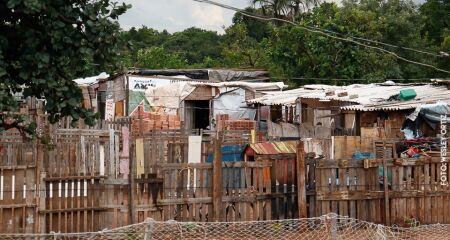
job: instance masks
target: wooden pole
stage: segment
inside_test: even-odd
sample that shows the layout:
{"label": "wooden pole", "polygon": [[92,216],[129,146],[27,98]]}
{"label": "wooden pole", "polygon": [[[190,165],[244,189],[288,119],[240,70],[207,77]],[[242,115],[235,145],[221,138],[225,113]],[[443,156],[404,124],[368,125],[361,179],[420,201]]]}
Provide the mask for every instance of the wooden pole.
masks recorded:
{"label": "wooden pole", "polygon": [[133,137],[131,142],[130,140],[129,147],[129,196],[129,216],[131,220],[130,222],[131,224],[135,223],[135,208],[134,204],[135,198],[134,194],[135,180],[135,169],[136,164],[135,157],[136,155],[134,151],[135,151],[135,140]]}
{"label": "wooden pole", "polygon": [[330,224],[331,236],[331,240],[336,240],[337,238],[337,221],[336,216],[333,215],[330,220]]}
{"label": "wooden pole", "polygon": [[213,197],[212,195],[213,213],[213,221],[217,222],[221,221],[222,205],[222,156],[221,147],[222,143],[220,137],[220,133],[218,138],[213,140],[213,172],[212,191]]}
{"label": "wooden pole", "polygon": [[36,233],[45,233],[46,231],[46,214],[41,212],[42,211],[46,210],[46,185],[44,179],[46,176],[46,172],[40,172],[40,179],[39,181],[37,190],[39,191],[38,194],[37,200],[38,208],[37,214],[38,218],[37,222],[37,229]]}
{"label": "wooden pole", "polygon": [[390,210],[389,201],[389,194],[388,183],[389,185],[388,178],[388,171],[386,162],[386,158],[383,158],[383,175],[384,179],[383,183],[384,187],[385,209],[385,222],[386,226],[390,226],[390,213],[389,208]]}
{"label": "wooden pole", "polygon": [[[135,143],[134,138],[130,138],[132,139],[129,143],[129,179],[129,212],[130,222],[132,225],[135,221],[135,209],[134,204],[135,198],[134,194],[135,178],[135,163],[134,158],[135,160],[134,147]],[[130,98],[129,94],[130,88],[129,83],[130,85],[128,73],[125,75],[126,83],[126,98],[125,111],[126,117],[129,117],[130,112],[129,109],[129,105]],[[141,136],[142,130],[142,118],[139,114],[139,129],[140,129],[139,133]],[[131,129],[131,125],[130,123],[129,132],[129,136],[133,135],[132,134]],[[143,108],[145,111],[145,106],[143,103]]]}
{"label": "wooden pole", "polygon": [[129,113],[130,115],[129,108],[129,90],[130,92],[129,87],[129,77],[127,73],[126,75],[126,94],[125,92],[126,96],[126,104],[124,104],[125,106],[125,113],[128,118]]}
{"label": "wooden pole", "polygon": [[297,184],[298,200],[299,218],[307,218],[307,204],[306,197],[305,170],[304,145],[303,141],[300,141],[297,147]]}

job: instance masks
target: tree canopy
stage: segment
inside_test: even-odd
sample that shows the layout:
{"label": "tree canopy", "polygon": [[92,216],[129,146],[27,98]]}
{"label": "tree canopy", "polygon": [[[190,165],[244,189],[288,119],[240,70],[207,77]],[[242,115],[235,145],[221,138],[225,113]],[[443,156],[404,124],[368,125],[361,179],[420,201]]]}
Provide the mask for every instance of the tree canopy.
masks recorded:
{"label": "tree canopy", "polygon": [[[328,78],[338,78],[349,79],[362,78],[367,80],[393,78],[405,79],[444,75],[433,70],[404,62],[391,55],[376,50],[311,32],[297,26],[285,25],[279,28],[275,28],[267,48],[272,66],[278,74],[289,79],[293,77]],[[344,1],[343,6],[339,7],[333,3],[324,3],[307,13],[303,14],[298,17],[299,26],[313,26],[332,31],[334,35],[346,38],[351,37],[364,38],[395,45],[400,47],[382,47],[410,59],[436,64],[436,58],[409,51],[403,48],[428,49],[433,52],[437,53],[437,48],[426,39],[421,37],[421,22],[423,18],[414,4],[404,1],[389,1],[367,0],[360,3],[353,1]]]}
{"label": "tree canopy", "polygon": [[27,121],[23,116],[15,114],[18,110],[18,104],[14,96],[20,94],[45,99],[45,110],[49,116],[49,121],[54,123],[64,116],[72,116],[74,123],[81,118],[88,124],[93,124],[95,120],[95,113],[81,106],[82,95],[81,91],[72,80],[102,70],[117,70],[116,60],[120,39],[119,34],[120,28],[117,22],[118,16],[124,13],[129,6],[112,2],[108,0],[99,1],[65,0],[46,1],[32,0],[8,0],[0,2],[0,130],[12,128],[18,128],[26,132],[33,132],[35,125]]}
{"label": "tree canopy", "polygon": [[[403,61],[391,54],[345,41],[332,38],[306,30],[302,26],[321,29],[344,39],[358,38],[358,42],[387,50],[408,59],[450,70],[450,59],[438,55],[442,52],[448,53],[450,49],[449,19],[450,11],[448,1],[436,0],[429,0],[422,5],[417,5],[408,0],[345,0],[338,4],[314,0],[277,0],[263,1],[255,0],[245,9],[247,13],[295,21],[297,26],[278,21],[267,22],[247,16],[241,13],[236,13],[233,18],[233,24],[226,29],[224,34],[193,28],[171,34],[156,32],[157,38],[153,35],[147,39],[159,39],[143,48],[161,47],[165,50],[162,59],[173,59],[166,64],[158,64],[157,67],[169,68],[175,66],[174,62],[184,63],[184,67],[221,67],[266,68],[277,79],[291,79],[291,86],[302,84],[306,81],[292,81],[296,78],[314,78],[365,79],[369,82],[376,80],[393,78],[398,79],[409,79],[435,77],[449,77],[449,74]],[[435,55],[425,54],[410,50],[409,48],[427,51]],[[141,47],[147,40],[133,38]],[[137,60],[137,66],[154,67]],[[136,31],[148,31],[145,27]],[[137,30],[131,29],[128,34]],[[371,40],[365,42],[362,38]],[[380,41],[386,44],[375,43]]]}
{"label": "tree canopy", "polygon": [[[279,21],[262,21],[237,12],[234,16],[232,25],[224,29],[224,34],[192,27],[180,32],[159,31],[146,26],[122,31],[116,20],[129,6],[117,4],[108,0],[99,1],[61,0],[50,1],[28,0],[8,0],[0,3],[0,107],[0,130],[18,126],[31,133],[34,124],[27,124],[23,117],[14,113],[18,108],[15,93],[46,99],[45,109],[51,122],[55,122],[62,117],[70,115],[75,121],[82,119],[89,124],[93,124],[95,117],[92,112],[81,107],[82,93],[71,80],[85,75],[105,71],[113,72],[132,67],[160,69],[169,68],[230,67],[268,69],[274,78],[286,80],[293,86],[330,79],[350,79],[339,83],[353,83],[351,79],[361,79],[365,82],[391,78],[404,79],[439,77],[450,77],[450,74],[403,61],[394,55],[374,49],[381,48],[408,59],[450,70],[450,2],[443,0],[429,0],[419,6],[408,0],[343,0],[340,5],[317,0],[291,0],[249,1],[249,5],[244,11],[248,13],[294,21],[297,25]],[[332,37],[306,30],[305,27],[323,30]],[[354,40],[373,47],[366,47],[347,41]],[[330,81],[320,81],[320,83],[337,83]]]}

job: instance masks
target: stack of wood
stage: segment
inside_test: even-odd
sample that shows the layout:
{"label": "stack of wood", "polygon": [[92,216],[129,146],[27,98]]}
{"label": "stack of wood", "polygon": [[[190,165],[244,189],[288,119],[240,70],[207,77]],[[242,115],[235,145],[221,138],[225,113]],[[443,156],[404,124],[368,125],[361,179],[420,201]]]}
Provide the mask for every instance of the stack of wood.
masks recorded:
{"label": "stack of wood", "polygon": [[151,112],[145,112],[143,106],[139,106],[139,107],[132,115],[133,119],[131,128],[133,134],[137,135],[140,133],[158,129],[181,129],[181,123],[180,119],[178,115],[170,115],[161,113]]}

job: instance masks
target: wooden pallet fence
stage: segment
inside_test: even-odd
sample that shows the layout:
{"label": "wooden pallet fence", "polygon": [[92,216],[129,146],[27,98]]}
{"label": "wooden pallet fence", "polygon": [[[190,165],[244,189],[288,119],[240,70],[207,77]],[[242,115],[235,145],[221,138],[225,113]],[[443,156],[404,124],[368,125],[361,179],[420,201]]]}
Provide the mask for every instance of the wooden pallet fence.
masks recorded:
{"label": "wooden pallet fence", "polygon": [[384,182],[383,159],[347,160],[317,160],[315,170],[316,187],[316,204],[315,209],[309,212],[315,212],[315,217],[331,212],[337,213],[341,215],[377,223],[386,223],[407,226],[418,220],[421,224],[442,223],[450,223],[450,207],[449,203],[450,191],[449,186],[440,186],[440,158],[396,159],[384,159],[386,163],[388,186],[385,193]]}
{"label": "wooden pallet fence", "polygon": [[[245,221],[278,219],[291,218],[296,216],[296,200],[294,190],[288,188],[288,184],[282,184],[278,193],[272,186],[271,175],[272,163],[266,162],[224,162],[222,165],[222,198],[221,215],[220,221]],[[162,207],[160,219],[165,220],[174,219],[178,221],[211,221],[213,213],[213,197],[212,193],[213,175],[213,163],[169,163],[160,165],[163,173],[163,184],[162,197],[157,202],[157,207]],[[272,211],[272,206],[276,206],[280,211],[276,212]],[[289,188],[295,189],[297,186],[289,184]]]}
{"label": "wooden pallet fence", "polygon": [[37,203],[34,190],[37,178],[36,173],[36,165],[35,150],[32,144],[28,144],[15,141],[5,141],[0,142],[0,232],[9,233],[19,232],[22,233],[33,233],[36,229],[34,223],[37,221],[36,208]]}

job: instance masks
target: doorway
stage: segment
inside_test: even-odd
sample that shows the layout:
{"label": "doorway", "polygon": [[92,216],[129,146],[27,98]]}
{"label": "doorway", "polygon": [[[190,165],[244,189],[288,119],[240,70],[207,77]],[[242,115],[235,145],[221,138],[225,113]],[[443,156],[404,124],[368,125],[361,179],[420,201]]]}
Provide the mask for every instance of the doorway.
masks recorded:
{"label": "doorway", "polygon": [[187,100],[189,101],[185,101],[185,123],[186,129],[206,129],[210,124],[210,101],[208,100]]}

